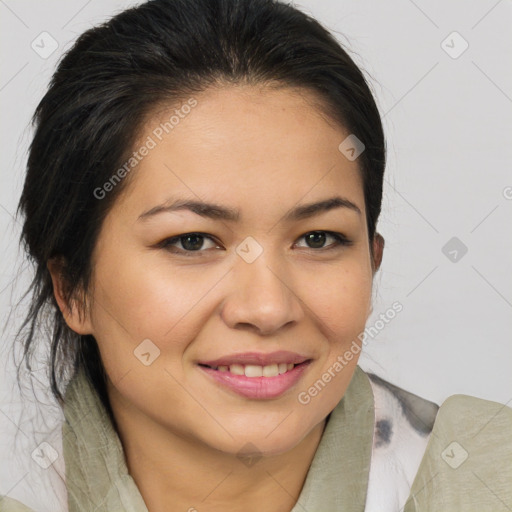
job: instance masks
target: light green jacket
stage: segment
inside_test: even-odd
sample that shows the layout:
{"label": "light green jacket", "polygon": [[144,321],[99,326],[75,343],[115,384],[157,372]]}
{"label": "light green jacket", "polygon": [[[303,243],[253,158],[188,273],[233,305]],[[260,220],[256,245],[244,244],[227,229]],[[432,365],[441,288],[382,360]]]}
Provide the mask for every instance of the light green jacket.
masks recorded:
{"label": "light green jacket", "polygon": [[[411,488],[409,498],[400,512],[453,512],[458,511],[495,512],[512,510],[512,409],[501,404],[463,395],[454,395],[446,400],[439,409],[424,455]],[[127,470],[121,443],[100,401],[83,374],[78,373],[66,390],[65,421],[62,430],[69,512],[148,512],[139,490]],[[368,487],[375,419],[374,398],[368,376],[358,366],[349,387],[330,416],[298,500],[291,512],[307,512],[364,511]],[[3,496],[0,500],[0,512],[24,512],[32,510],[12,499]],[[467,454],[461,463],[460,446]]]}

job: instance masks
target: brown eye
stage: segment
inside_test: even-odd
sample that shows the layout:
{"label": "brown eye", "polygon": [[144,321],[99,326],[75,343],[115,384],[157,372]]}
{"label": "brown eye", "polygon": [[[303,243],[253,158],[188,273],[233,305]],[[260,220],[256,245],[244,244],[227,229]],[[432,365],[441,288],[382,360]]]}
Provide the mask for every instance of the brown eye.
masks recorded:
{"label": "brown eye", "polygon": [[186,235],[179,238],[182,245],[185,250],[195,251],[200,249],[203,245],[204,241],[204,237],[202,235],[194,234],[189,234],[191,235]]}
{"label": "brown eye", "polygon": [[[159,244],[160,247],[174,253],[182,254],[188,256],[194,255],[193,253],[200,255],[205,252],[204,247],[205,240],[210,240],[212,245],[206,249],[218,247],[213,238],[207,235],[200,233],[187,233],[166,239]],[[181,248],[176,245],[180,244]]]}
{"label": "brown eye", "polygon": [[311,232],[313,233],[308,233],[305,237],[306,243],[312,248],[322,248],[325,243],[327,237],[325,232]]}
{"label": "brown eye", "polygon": [[[305,234],[300,238],[304,238],[309,248],[314,249],[323,249],[325,250],[334,249],[340,246],[347,246],[353,243],[342,234],[326,231],[314,231]],[[327,246],[323,246],[328,238],[334,239],[334,242]]]}

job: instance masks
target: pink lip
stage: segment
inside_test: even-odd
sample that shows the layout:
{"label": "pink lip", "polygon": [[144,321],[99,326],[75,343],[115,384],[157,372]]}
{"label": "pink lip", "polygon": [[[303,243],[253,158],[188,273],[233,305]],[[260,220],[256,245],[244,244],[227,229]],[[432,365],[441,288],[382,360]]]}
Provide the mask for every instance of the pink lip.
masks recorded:
{"label": "pink lip", "polygon": [[212,367],[225,366],[229,366],[233,364],[266,366],[272,364],[288,363],[299,364],[308,360],[309,358],[293,352],[285,351],[277,351],[267,354],[263,353],[251,352],[228,355],[211,361],[199,361],[199,364]]}
{"label": "pink lip", "polygon": [[[239,395],[253,399],[268,399],[277,398],[295,385],[301,377],[311,362],[311,359],[297,364],[293,369],[282,374],[272,377],[247,377],[244,375],[237,375],[233,374],[228,371],[223,372],[204,366],[197,367],[220,384],[230,389]],[[213,364],[210,366],[220,366],[221,364]],[[241,364],[238,361],[231,364]],[[272,360],[276,363],[276,358]],[[253,363],[244,363],[247,364],[255,364]]]}

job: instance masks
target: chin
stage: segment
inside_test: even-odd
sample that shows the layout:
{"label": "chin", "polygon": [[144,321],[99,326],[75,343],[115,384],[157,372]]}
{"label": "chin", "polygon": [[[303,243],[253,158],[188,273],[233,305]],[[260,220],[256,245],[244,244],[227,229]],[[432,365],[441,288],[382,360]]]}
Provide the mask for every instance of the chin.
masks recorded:
{"label": "chin", "polygon": [[207,443],[213,448],[226,453],[240,457],[268,457],[277,456],[287,452],[294,448],[310,433],[314,426],[304,430],[304,422],[297,425],[287,424],[285,420],[281,425],[282,419],[271,424],[273,425],[264,424],[264,426],[260,425],[248,424],[245,429],[242,426],[235,430],[230,428],[229,433],[234,437],[231,437],[227,434],[215,439],[208,439]]}

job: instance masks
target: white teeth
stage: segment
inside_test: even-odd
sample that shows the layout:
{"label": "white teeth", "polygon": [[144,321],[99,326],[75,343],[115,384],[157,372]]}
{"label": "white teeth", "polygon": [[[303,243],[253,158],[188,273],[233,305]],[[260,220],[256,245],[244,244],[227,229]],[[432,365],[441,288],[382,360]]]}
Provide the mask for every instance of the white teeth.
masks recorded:
{"label": "white teeth", "polygon": [[263,367],[262,372],[264,377],[273,377],[279,375],[279,371],[278,366],[277,364],[272,364]]}
{"label": "white teeth", "polygon": [[295,365],[292,363],[279,363],[281,364],[274,363],[266,366],[233,364],[229,366],[218,366],[218,371],[224,372],[228,371],[235,375],[244,375],[251,378],[256,377],[274,377],[287,372],[293,369]]}
{"label": "white teeth", "polygon": [[254,365],[245,365],[245,376],[248,377],[262,377],[263,375],[263,367]]}
{"label": "white teeth", "polygon": [[243,365],[239,364],[225,365],[221,365],[217,367],[211,367],[220,372],[229,372],[235,375],[245,376],[250,378],[257,377],[274,377],[285,373],[293,369],[295,365],[292,363],[274,363],[266,366],[254,365]]}
{"label": "white teeth", "polygon": [[245,375],[244,366],[238,364],[234,364],[229,366],[229,371],[234,374],[237,375]]}

